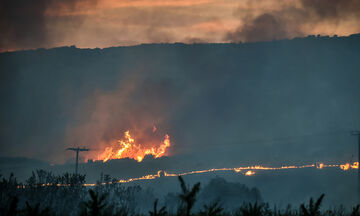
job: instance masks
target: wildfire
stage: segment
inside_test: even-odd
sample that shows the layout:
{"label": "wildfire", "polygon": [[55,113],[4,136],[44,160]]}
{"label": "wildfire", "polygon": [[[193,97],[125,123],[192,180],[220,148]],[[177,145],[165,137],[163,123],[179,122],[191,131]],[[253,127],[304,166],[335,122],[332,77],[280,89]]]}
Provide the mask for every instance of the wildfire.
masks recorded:
{"label": "wildfire", "polygon": [[[231,168],[217,168],[202,170],[191,171],[182,173],[169,173],[165,171],[158,171],[157,174],[142,176],[142,177],[118,180],[116,183],[125,183],[142,180],[149,180],[164,177],[170,177],[183,176],[197,174],[213,172],[226,171],[233,171],[237,173],[242,173],[246,176],[251,176],[255,175],[255,170],[280,170],[295,169],[314,168],[318,169],[331,168],[339,168],[344,170],[355,169],[359,169],[359,162],[355,162],[352,164],[348,163],[344,164],[327,164],[321,163],[305,165],[295,166],[295,165],[276,167],[265,167],[260,165],[252,166],[241,167]],[[97,184],[84,184],[84,186],[94,186]],[[349,169],[342,169],[346,167]],[[245,172],[243,171],[248,170]],[[104,184],[106,183],[101,183]]]}
{"label": "wildfire", "polygon": [[[170,138],[168,134],[165,135],[164,139],[161,143],[157,145],[153,145],[150,147],[145,147],[139,143],[136,142],[134,138],[130,135],[130,131],[126,131],[124,134],[124,138],[112,143],[110,147],[106,147],[103,153],[101,153],[98,157],[99,160],[103,160],[105,162],[111,159],[131,158],[141,162],[146,155],[152,155],[156,158],[163,157],[166,153],[167,148],[171,146]],[[156,127],[154,126],[153,132],[156,133]]]}
{"label": "wildfire", "polygon": [[[173,177],[204,173],[224,171],[233,171],[237,173],[242,173],[246,176],[251,176],[255,175],[255,170],[280,170],[295,169],[314,168],[318,169],[331,168],[339,168],[346,171],[352,169],[359,169],[359,162],[355,162],[352,164],[348,163],[342,164],[326,164],[322,163],[312,164],[297,166],[294,165],[277,167],[265,167],[260,165],[252,166],[241,167],[231,168],[217,168],[191,171],[182,173],[167,173],[169,172],[159,170],[156,174],[152,174],[134,178],[125,179],[121,179],[115,182],[101,182],[102,185],[108,184],[119,183],[126,183],[143,180],[151,180],[164,177]],[[66,187],[71,185],[65,184],[58,184],[55,186],[62,187]],[[83,186],[88,187],[93,187],[97,184],[83,184]],[[18,186],[18,188],[26,188],[26,186]],[[42,187],[48,186],[52,185],[43,184]],[[128,132],[128,139],[131,138],[130,134]],[[135,142],[135,140],[132,141]],[[170,140],[169,143],[170,145]]]}
{"label": "wildfire", "polygon": [[339,165],[340,169],[344,170],[345,171],[351,169],[349,168],[354,169],[358,169],[359,167],[359,162],[355,162],[352,164],[348,163]]}
{"label": "wildfire", "polygon": [[316,166],[316,168],[321,169],[325,168],[324,167],[324,164],[322,163],[317,163]]}
{"label": "wildfire", "polygon": [[251,176],[255,174],[255,172],[250,170],[246,172],[245,175],[247,176]]}

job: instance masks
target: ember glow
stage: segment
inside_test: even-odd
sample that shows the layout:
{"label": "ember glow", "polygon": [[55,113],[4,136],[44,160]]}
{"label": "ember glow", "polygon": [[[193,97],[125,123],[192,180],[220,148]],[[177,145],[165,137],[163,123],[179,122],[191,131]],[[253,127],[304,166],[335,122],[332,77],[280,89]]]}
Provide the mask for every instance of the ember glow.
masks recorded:
{"label": "ember glow", "polygon": [[[355,163],[335,164],[328,164],[320,163],[304,165],[296,166],[297,165],[292,165],[277,167],[269,167],[258,165],[252,166],[248,166],[232,168],[217,168],[191,171],[182,173],[169,173],[165,171],[158,171],[157,174],[143,176],[141,177],[126,179],[121,179],[114,183],[127,183],[142,180],[150,180],[163,177],[169,177],[184,176],[189,175],[224,171],[222,172],[232,171],[236,173],[240,173],[246,176],[253,176],[256,174],[255,170],[273,171],[277,170],[300,169],[309,168],[307,169],[315,168],[321,170],[328,168],[340,168],[341,170],[348,171],[351,169],[359,169],[359,162],[353,162]],[[96,184],[83,184],[90,187],[96,186]],[[106,182],[101,184],[107,184]]]}
{"label": "ember glow", "polygon": [[255,174],[255,172],[251,170],[250,170],[246,172],[245,173],[246,176],[251,176]]}
{"label": "ember glow", "polygon": [[354,169],[358,169],[359,167],[359,162],[355,162],[352,164],[348,163],[344,164],[342,164],[341,163],[340,168],[345,171],[351,169],[349,168]]}
{"label": "ember glow", "polygon": [[[231,168],[217,168],[191,171],[182,173],[169,173],[165,171],[159,170],[156,174],[152,174],[134,178],[125,179],[121,179],[115,182],[101,182],[102,185],[108,184],[119,183],[128,183],[136,181],[145,180],[151,180],[159,178],[168,177],[184,176],[189,175],[207,173],[213,172],[228,171],[242,174],[246,176],[253,176],[256,174],[255,170],[275,171],[276,170],[300,169],[309,168],[307,169],[315,168],[321,170],[325,168],[339,168],[344,171],[348,171],[352,169],[356,170],[359,169],[359,162],[353,162],[355,163],[335,164],[328,164],[320,163],[304,165],[297,166],[293,165],[277,167],[267,167],[259,165],[254,166],[250,166]],[[98,184],[93,183],[88,184],[83,184],[83,186],[88,187],[93,187]],[[62,187],[66,187],[71,185],[62,184],[58,184],[55,186]],[[42,187],[49,186],[53,186],[50,184],[43,184]],[[23,184],[22,186],[18,186],[18,188],[27,188]]]}
{"label": "ember glow", "polygon": [[[109,160],[114,159],[130,158],[141,162],[146,155],[153,155],[155,159],[163,156],[166,155],[167,148],[171,146],[170,137],[167,133],[161,142],[157,144],[143,145],[145,143],[138,143],[135,138],[132,137],[129,130],[124,133],[124,138],[110,142],[110,146],[105,148],[104,152],[99,155],[98,159],[105,162]],[[155,133],[157,129],[153,129],[153,133]]]}

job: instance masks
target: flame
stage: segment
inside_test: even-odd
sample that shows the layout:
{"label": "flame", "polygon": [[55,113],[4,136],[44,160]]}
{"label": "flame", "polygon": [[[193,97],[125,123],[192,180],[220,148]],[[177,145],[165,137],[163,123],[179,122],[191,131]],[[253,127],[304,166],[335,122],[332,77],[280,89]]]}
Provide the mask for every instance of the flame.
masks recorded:
{"label": "flame", "polygon": [[316,166],[316,168],[321,169],[323,169],[325,165],[323,164],[325,163],[317,163]]}
{"label": "flame", "polygon": [[353,169],[359,169],[359,162],[354,162],[352,166],[350,167]]}
{"label": "flame", "polygon": [[[233,171],[237,173],[247,170],[244,174],[246,176],[250,176],[255,175],[255,170],[279,170],[294,169],[315,168],[319,169],[328,168],[339,168],[343,170],[355,169],[359,169],[359,162],[355,162],[352,164],[348,163],[344,164],[327,164],[321,163],[304,165],[296,166],[295,165],[276,167],[266,167],[258,165],[254,166],[241,167],[231,168],[217,168],[202,170],[198,170],[181,173],[169,173],[165,171],[160,170],[155,174],[146,175],[141,177],[125,179],[121,179],[115,182],[101,182],[102,185],[108,184],[119,183],[127,183],[135,181],[146,180],[150,180],[158,178],[167,177],[185,176],[186,175],[198,174],[211,172],[226,171]],[[87,183],[82,186],[89,187],[93,187],[97,185],[94,183]],[[56,184],[56,186],[61,187],[66,187],[71,186],[66,184]],[[28,186],[23,185],[21,186],[16,186],[19,188],[25,188]],[[47,186],[51,186],[53,184],[44,184],[43,187]],[[131,139],[130,133],[129,136]],[[170,140],[169,143],[170,145]]]}
{"label": "flame", "polygon": [[339,165],[340,169],[341,169],[345,171],[349,170],[350,168],[353,169],[358,169],[359,167],[359,162],[355,162],[352,164],[348,163]]}
{"label": "flame", "polygon": [[[315,168],[319,169],[328,168],[341,168],[344,164],[330,164],[319,163],[315,164],[302,165],[298,166],[293,165],[277,167],[265,167],[260,165],[243,167],[229,168],[215,168],[202,170],[198,170],[181,173],[169,173],[165,171],[158,171],[157,174],[149,175],[144,176],[136,178],[124,179],[119,180],[115,183],[127,183],[135,181],[144,180],[149,180],[164,177],[170,177],[183,176],[195,174],[207,173],[211,172],[228,171],[234,171],[237,173],[247,170],[244,174],[246,176],[251,176],[255,175],[255,170],[281,170],[294,169]],[[358,169],[359,162],[354,162],[351,166],[348,162],[350,168],[354,169]],[[97,184],[87,184],[83,186],[94,186]],[[104,184],[106,183],[101,183]]]}
{"label": "flame", "polygon": [[350,164],[348,163],[344,164],[341,164],[340,167],[342,170],[346,170],[345,171],[350,169]]}
{"label": "flame", "polygon": [[[111,159],[131,158],[141,162],[146,155],[152,155],[156,158],[163,157],[166,153],[167,148],[171,146],[170,137],[167,133],[162,141],[159,146],[154,145],[148,148],[144,147],[140,144],[135,142],[135,140],[130,134],[129,130],[124,133],[124,138],[115,142],[116,143],[111,143],[111,146],[105,148],[104,152],[99,155],[98,159],[105,162]],[[153,130],[154,133],[157,130]]]}
{"label": "flame", "polygon": [[247,176],[251,176],[255,174],[255,172],[251,170],[248,171],[244,174]]}

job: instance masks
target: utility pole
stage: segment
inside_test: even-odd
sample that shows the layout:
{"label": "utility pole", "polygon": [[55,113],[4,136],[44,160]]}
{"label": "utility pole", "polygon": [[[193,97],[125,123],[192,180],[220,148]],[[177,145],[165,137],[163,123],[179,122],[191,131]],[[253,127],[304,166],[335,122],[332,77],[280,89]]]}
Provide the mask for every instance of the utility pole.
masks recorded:
{"label": "utility pole", "polygon": [[75,170],[75,174],[78,174],[78,164],[79,152],[84,151],[88,151],[91,149],[76,147],[78,148],[68,148],[65,150],[69,150],[76,151],[76,159]]}
{"label": "utility pole", "polygon": [[[360,164],[360,131],[353,131],[352,130],[351,135],[359,137],[358,138],[358,158],[357,162],[359,162]],[[358,202],[360,202],[360,167],[358,167]]]}

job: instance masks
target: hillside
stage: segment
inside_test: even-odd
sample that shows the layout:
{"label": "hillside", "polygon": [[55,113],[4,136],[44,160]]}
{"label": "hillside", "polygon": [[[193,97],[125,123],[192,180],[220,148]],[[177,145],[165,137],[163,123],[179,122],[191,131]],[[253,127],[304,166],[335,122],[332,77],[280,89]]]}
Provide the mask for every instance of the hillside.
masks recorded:
{"label": "hillside", "polygon": [[277,161],[302,162],[353,159],[354,140],[347,132],[360,127],[360,101],[357,93],[360,89],[359,78],[360,34],[347,37],[311,37],[269,42],[237,44],[149,44],[130,47],[117,47],[102,49],[79,49],[75,47],[66,47],[13,52],[0,54],[1,81],[0,94],[2,105],[0,109],[0,151],[2,156],[22,156],[62,163],[74,157],[72,152],[64,152],[65,147],[77,145],[98,149],[100,141],[119,136],[120,131],[156,124],[158,128],[170,135],[172,142],[171,155],[183,154],[198,161],[210,158],[215,164],[249,162],[273,163]]}

